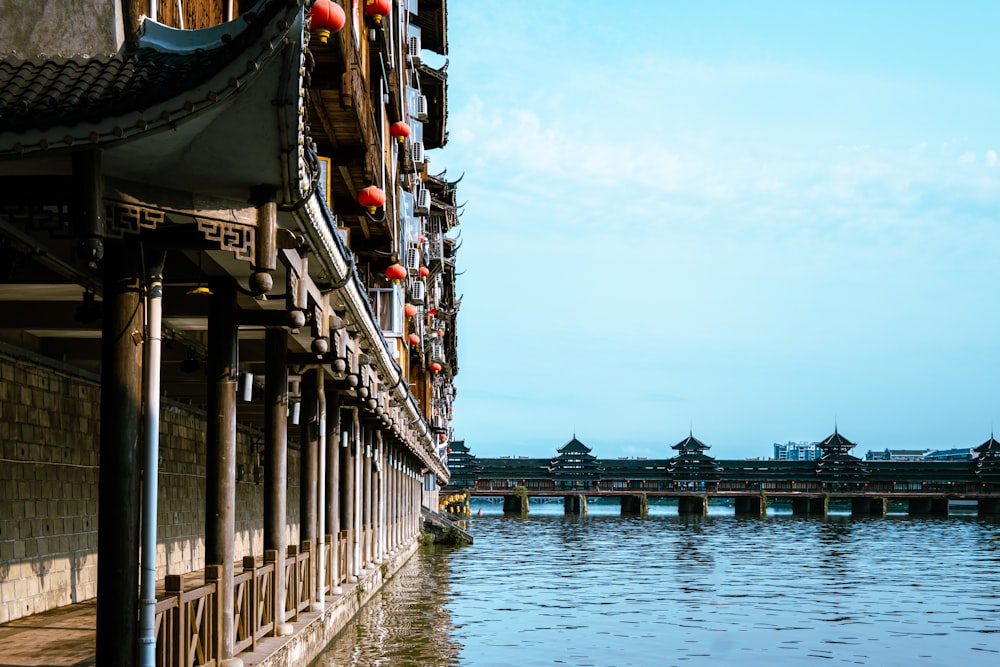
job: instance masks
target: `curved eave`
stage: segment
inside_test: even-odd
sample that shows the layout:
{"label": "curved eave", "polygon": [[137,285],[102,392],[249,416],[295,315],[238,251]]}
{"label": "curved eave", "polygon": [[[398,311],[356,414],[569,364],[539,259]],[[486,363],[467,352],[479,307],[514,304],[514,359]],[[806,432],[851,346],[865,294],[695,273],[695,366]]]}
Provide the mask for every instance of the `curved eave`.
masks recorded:
{"label": "curved eave", "polygon": [[411,23],[421,28],[421,35],[422,47],[442,55],[448,55],[447,32],[447,10],[445,0],[418,0],[418,13],[411,16]]}
{"label": "curved eave", "polygon": [[[298,74],[302,57],[303,35],[301,10],[292,15],[275,14],[270,23],[259,30],[261,36],[224,67],[200,83],[146,107],[71,125],[57,125],[18,132],[0,133],[0,157],[26,156],[79,149],[84,146],[104,149],[104,168],[107,175],[129,180],[150,182],[169,189],[204,192],[245,202],[250,187],[266,184],[278,187],[284,200],[297,198],[299,170],[303,155],[300,128],[302,80]],[[275,100],[286,102],[276,107]]]}
{"label": "curved eave", "polygon": [[443,148],[447,142],[447,78],[446,67],[435,69],[422,64],[417,69],[420,81],[420,88],[428,103],[428,120],[423,123],[423,133],[425,149]]}

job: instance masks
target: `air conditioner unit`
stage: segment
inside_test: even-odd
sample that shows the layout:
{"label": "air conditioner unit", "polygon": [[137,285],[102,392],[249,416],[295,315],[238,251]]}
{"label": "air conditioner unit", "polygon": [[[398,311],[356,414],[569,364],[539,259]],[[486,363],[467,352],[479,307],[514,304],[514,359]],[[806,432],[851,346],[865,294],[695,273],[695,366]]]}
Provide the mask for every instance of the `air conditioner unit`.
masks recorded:
{"label": "air conditioner unit", "polygon": [[429,190],[422,187],[418,189],[416,198],[414,211],[416,215],[421,215],[425,216],[430,215],[431,197]]}
{"label": "air conditioner unit", "polygon": [[426,96],[420,95],[417,99],[417,107],[414,116],[419,121],[423,122],[427,121],[428,115],[428,105]]}
{"label": "air conditioner unit", "polygon": [[410,36],[408,40],[407,49],[407,53],[409,60],[413,67],[418,67],[421,63],[421,40],[419,36]]}
{"label": "air conditioner unit", "polygon": [[425,291],[426,289],[424,281],[420,280],[414,280],[410,286],[410,302],[416,304],[422,304],[425,299]]}
{"label": "air conditioner unit", "polygon": [[405,266],[408,271],[418,271],[421,264],[421,252],[419,248],[412,245],[411,247],[407,248],[405,256]]}
{"label": "air conditioner unit", "polygon": [[413,141],[411,144],[411,154],[414,164],[418,166],[418,167],[423,165],[425,161],[424,146],[422,142],[418,141]]}

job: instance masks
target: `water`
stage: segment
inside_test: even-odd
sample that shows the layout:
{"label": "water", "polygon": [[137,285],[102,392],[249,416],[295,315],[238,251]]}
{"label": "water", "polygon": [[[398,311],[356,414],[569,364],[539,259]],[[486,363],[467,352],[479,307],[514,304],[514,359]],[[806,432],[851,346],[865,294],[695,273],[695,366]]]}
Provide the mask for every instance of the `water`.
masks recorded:
{"label": "water", "polygon": [[792,517],[787,508],[772,507],[764,519],[734,517],[731,509],[713,506],[708,517],[677,517],[675,505],[651,504],[649,518],[619,518],[617,504],[591,504],[588,517],[563,517],[562,506],[533,504],[530,517],[503,517],[499,505],[474,502],[485,513],[471,524],[477,542],[470,548],[421,550],[315,664],[321,666],[347,665],[517,667],[536,665],[604,666],[795,665],[803,664],[970,667],[1000,665],[1000,522],[971,515],[924,519],[891,514],[888,518],[856,519],[836,510],[826,519]]}

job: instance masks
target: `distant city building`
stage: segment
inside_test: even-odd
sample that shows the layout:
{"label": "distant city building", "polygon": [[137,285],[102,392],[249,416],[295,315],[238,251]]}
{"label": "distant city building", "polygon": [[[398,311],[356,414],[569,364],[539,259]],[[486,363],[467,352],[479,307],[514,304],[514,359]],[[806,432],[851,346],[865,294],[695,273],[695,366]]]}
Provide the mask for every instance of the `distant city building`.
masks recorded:
{"label": "distant city building", "polygon": [[924,449],[887,449],[876,451],[869,450],[865,456],[865,459],[871,461],[921,461],[926,459],[932,450]]}
{"label": "distant city building", "polygon": [[774,451],[774,459],[778,460],[801,461],[806,461],[818,459],[822,452],[818,448],[818,443],[814,442],[792,442],[790,441],[784,444],[778,443],[773,443]]}
{"label": "distant city building", "polygon": [[965,448],[959,448],[935,450],[929,452],[924,456],[924,460],[939,461],[971,460],[978,455],[973,448]]}

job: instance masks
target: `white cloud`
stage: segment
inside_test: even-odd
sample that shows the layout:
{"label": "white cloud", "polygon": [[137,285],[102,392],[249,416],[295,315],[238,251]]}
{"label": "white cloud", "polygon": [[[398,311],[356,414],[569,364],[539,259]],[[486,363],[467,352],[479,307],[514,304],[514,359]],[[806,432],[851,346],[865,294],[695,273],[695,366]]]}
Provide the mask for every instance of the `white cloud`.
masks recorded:
{"label": "white cloud", "polygon": [[968,164],[975,163],[977,159],[976,152],[969,151],[962,154],[959,159],[959,162]]}
{"label": "white cloud", "polygon": [[998,162],[998,155],[996,151],[991,149],[986,152],[986,159],[987,163],[991,166],[995,166]]}

